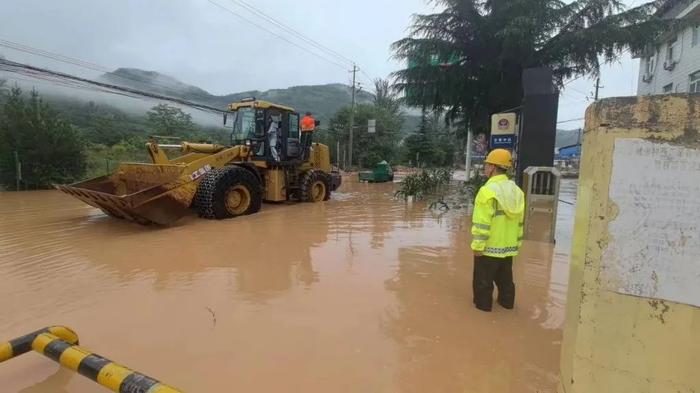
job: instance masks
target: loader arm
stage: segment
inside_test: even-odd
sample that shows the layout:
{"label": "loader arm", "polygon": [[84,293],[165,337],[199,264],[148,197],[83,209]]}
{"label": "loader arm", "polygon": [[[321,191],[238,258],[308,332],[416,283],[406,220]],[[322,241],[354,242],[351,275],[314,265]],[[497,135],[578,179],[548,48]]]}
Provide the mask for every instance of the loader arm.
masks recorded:
{"label": "loader arm", "polygon": [[[147,150],[151,159],[154,164],[190,163],[200,158],[221,152],[231,148],[225,146],[214,144],[200,144],[185,142],[178,145],[163,144],[159,144],[154,140],[150,140],[146,145]],[[171,160],[167,155],[166,150],[180,150],[184,155]]]}
{"label": "loader arm", "polygon": [[220,168],[232,163],[248,161],[250,154],[250,148],[246,146],[225,147],[216,145],[182,143],[181,148],[185,155],[172,160],[168,159],[162,145],[148,143],[147,147],[154,164],[130,163],[122,163],[113,174],[66,186],[57,186],[58,189],[104,211],[108,215],[138,222],[143,224],[154,223],[165,225],[170,224],[185,215],[196,193],[199,182],[204,175],[213,169]]}

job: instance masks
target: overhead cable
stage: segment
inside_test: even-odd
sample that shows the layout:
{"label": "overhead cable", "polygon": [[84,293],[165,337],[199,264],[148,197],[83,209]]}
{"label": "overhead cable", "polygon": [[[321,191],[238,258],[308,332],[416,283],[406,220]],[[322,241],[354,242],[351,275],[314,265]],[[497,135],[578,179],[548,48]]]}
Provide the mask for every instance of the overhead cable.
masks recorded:
{"label": "overhead cable", "polygon": [[56,78],[62,81],[69,81],[80,82],[88,85],[106,89],[110,92],[114,91],[117,94],[125,94],[167,101],[182,105],[203,111],[217,113],[225,113],[226,111],[222,109],[182,99],[146,92],[139,90],[87,79],[68,74],[16,62],[0,59],[0,71],[36,77],[41,79],[47,77]]}
{"label": "overhead cable", "polygon": [[331,55],[351,65],[354,62],[340,53],[324,45],[289,26],[248,3],[242,0],[228,0],[233,3],[237,4],[278,27],[322,51]]}
{"label": "overhead cable", "polygon": [[[142,80],[129,76],[112,72],[108,68],[101,65],[72,57],[47,51],[41,49],[18,43],[6,40],[0,39],[0,46],[23,52],[29,54],[42,57],[64,63],[95,71],[103,72],[109,75],[110,77],[142,84],[147,84],[159,88],[167,93],[177,94],[180,92],[171,86],[166,85],[150,80],[146,82]],[[211,101],[215,96],[207,96],[200,93],[189,91],[188,95],[192,97],[198,98],[204,101]]]}
{"label": "overhead cable", "polygon": [[314,56],[338,67],[344,70],[348,67],[333,60],[319,54],[291,40],[286,37],[275,32],[241,15],[235,11],[228,8],[212,0],[206,0],[210,3],[225,11],[250,24],[273,35],[282,40]]}

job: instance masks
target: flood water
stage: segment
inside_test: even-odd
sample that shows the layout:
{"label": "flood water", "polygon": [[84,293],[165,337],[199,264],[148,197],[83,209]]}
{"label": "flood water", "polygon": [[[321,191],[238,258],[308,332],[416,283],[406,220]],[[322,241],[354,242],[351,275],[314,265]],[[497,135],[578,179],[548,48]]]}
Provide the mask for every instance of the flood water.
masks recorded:
{"label": "flood water", "polygon": [[[573,209],[572,205],[561,203],[557,246],[527,242],[515,265],[517,294],[515,311],[506,311],[495,305],[493,313],[481,313],[472,307],[469,223],[462,211],[438,215],[419,203],[408,205],[392,199],[394,184],[357,184],[348,179],[331,201],[323,204],[265,205],[258,215],[217,222],[187,217],[171,228],[148,228],[110,218],[72,198],[54,191],[0,194],[0,342],[51,325],[67,325],[78,332],[83,347],[188,392],[556,392]],[[108,391],[85,378],[62,368],[52,361],[33,352],[0,364],[0,391],[30,393],[76,393]],[[575,184],[564,184],[562,200],[575,203]]]}

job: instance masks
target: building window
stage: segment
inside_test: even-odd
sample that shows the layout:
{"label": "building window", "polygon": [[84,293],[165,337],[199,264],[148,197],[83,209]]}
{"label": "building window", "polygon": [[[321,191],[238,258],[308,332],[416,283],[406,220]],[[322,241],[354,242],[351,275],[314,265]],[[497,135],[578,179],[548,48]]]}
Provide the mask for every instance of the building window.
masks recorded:
{"label": "building window", "polygon": [[668,42],[666,54],[666,60],[672,63],[675,59],[675,53],[677,41],[677,37],[675,37]]}
{"label": "building window", "polygon": [[698,43],[699,36],[700,30],[700,25],[696,25],[692,27],[692,41],[691,43],[693,47],[697,45]]}
{"label": "building window", "polygon": [[671,83],[662,87],[663,91],[664,94],[668,94],[673,92],[673,83]]}
{"label": "building window", "polygon": [[700,71],[697,71],[689,75],[689,92],[692,93],[700,93]]}
{"label": "building window", "polygon": [[657,55],[653,54],[647,58],[646,67],[646,74],[647,76],[651,76],[654,74],[656,62],[656,56]]}

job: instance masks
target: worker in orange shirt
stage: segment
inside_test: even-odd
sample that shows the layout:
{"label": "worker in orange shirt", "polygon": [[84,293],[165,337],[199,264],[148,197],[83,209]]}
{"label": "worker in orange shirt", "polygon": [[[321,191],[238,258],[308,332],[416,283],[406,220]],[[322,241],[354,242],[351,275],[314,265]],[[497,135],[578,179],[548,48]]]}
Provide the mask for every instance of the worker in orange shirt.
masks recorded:
{"label": "worker in orange shirt", "polygon": [[311,112],[306,112],[305,116],[301,119],[301,142],[303,151],[302,158],[304,161],[308,160],[313,137],[313,133],[316,127],[316,121],[313,116]]}

